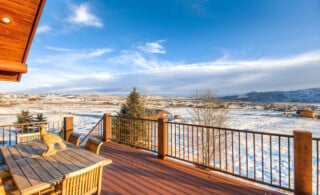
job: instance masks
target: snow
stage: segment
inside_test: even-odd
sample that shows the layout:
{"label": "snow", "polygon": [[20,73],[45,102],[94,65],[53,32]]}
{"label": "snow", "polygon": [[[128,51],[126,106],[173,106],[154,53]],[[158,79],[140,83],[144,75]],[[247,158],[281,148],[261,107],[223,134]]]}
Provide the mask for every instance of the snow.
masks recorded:
{"label": "snow", "polygon": [[[293,135],[293,130],[301,130],[310,131],[313,135],[313,137],[320,137],[320,120],[318,119],[304,118],[296,116],[284,116],[283,112],[277,111],[259,109],[251,107],[245,108],[231,108],[229,111],[229,117],[226,128],[232,128],[242,130],[250,130],[260,132],[264,132],[284,134]],[[190,113],[190,108],[164,108],[170,112],[174,115],[180,115],[187,121],[191,119]]]}

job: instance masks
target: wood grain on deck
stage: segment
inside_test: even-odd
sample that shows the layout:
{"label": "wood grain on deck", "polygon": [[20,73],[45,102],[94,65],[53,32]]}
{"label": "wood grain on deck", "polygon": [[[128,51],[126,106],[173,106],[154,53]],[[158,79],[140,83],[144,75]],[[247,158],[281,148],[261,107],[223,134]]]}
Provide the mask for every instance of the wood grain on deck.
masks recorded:
{"label": "wood grain on deck", "polygon": [[158,159],[156,155],[120,144],[112,142],[107,142],[101,149],[100,154],[113,161],[111,165],[105,167],[104,170],[102,184],[102,190],[101,194],[247,194],[280,194],[269,189],[254,185],[217,174],[189,166],[181,164],[171,160],[165,161]]}

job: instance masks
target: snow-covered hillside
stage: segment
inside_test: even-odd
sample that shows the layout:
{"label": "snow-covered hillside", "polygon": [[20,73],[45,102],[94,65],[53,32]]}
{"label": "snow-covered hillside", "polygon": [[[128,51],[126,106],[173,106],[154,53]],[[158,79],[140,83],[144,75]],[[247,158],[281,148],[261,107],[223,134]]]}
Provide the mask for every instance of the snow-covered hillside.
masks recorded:
{"label": "snow-covered hillside", "polygon": [[222,99],[229,100],[249,101],[252,102],[294,102],[315,103],[320,103],[320,88],[311,88],[313,89],[308,89],[292,91],[283,91],[261,92],[252,92],[242,95],[227,96]]}

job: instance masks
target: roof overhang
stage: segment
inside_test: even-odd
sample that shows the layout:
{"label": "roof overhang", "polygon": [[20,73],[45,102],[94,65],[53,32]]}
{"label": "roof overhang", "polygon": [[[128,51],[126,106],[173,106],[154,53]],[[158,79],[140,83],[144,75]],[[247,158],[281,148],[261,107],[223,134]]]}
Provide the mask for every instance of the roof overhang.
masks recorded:
{"label": "roof overhang", "polygon": [[1,0],[0,3],[0,72],[0,80],[13,81],[20,81],[22,74],[27,72],[27,68],[26,61],[31,45],[45,2],[45,0]]}

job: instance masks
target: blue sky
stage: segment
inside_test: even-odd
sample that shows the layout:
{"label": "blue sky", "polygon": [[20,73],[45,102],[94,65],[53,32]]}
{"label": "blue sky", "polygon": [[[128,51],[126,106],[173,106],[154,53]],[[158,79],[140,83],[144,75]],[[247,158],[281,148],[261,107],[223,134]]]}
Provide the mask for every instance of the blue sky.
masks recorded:
{"label": "blue sky", "polygon": [[240,94],[253,91],[291,90],[316,87],[320,87],[320,1],[316,0],[172,0],[93,0],[87,1],[63,0],[47,1],[27,61],[28,73],[23,76],[20,83],[0,83],[3,92],[30,93],[101,93],[117,95],[127,95],[134,85],[142,92],[153,95],[180,96],[190,96],[194,90],[211,89],[219,95]]}

